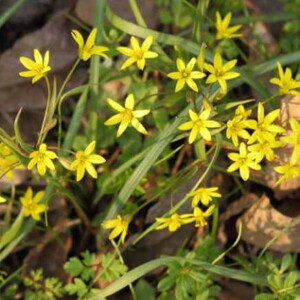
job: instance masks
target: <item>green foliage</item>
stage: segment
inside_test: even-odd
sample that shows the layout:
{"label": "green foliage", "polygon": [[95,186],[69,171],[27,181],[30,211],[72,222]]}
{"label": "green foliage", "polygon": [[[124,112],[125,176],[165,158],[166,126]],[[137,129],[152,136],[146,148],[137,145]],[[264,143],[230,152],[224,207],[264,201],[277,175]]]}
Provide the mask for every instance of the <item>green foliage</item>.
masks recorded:
{"label": "green foliage", "polygon": [[95,276],[95,271],[93,268],[95,260],[95,255],[90,253],[89,251],[84,251],[86,252],[81,253],[81,259],[74,257],[70,258],[68,262],[65,263],[64,268],[65,271],[70,274],[74,277],[80,277],[85,281],[87,281],[91,279]]}
{"label": "green foliage", "polygon": [[64,293],[63,285],[58,278],[52,277],[48,278],[44,278],[42,269],[38,269],[36,270],[32,270],[29,275],[23,278],[23,283],[26,288],[25,295],[25,300],[34,300],[38,299],[45,300],[54,300],[63,297]]}
{"label": "green foliage", "polygon": [[[201,267],[185,262],[175,262],[168,265],[165,277],[160,280],[158,284],[158,290],[162,293],[158,299],[161,300],[171,298],[178,300],[190,300],[194,299],[205,300],[212,300],[216,296],[220,289],[218,286],[213,283],[213,277],[211,273],[204,271]],[[195,259],[204,260],[210,262],[218,256],[220,252],[213,244],[211,238],[207,238],[199,244],[199,246],[192,251],[182,251],[181,256],[190,259]]]}
{"label": "green foliage", "polygon": [[126,273],[128,269],[126,265],[125,265],[112,253],[106,253],[101,256],[101,264],[104,271],[102,273],[100,278],[103,278],[105,281],[110,282],[121,277],[122,275]]}
{"label": "green foliage", "polygon": [[77,295],[81,299],[87,299],[93,295],[97,294],[99,291],[99,289],[93,288],[94,280],[96,277],[100,280],[109,283],[120,277],[127,272],[127,266],[122,263],[114,253],[108,253],[101,255],[99,261],[97,261],[95,254],[86,251],[82,253],[81,252],[80,257],[72,257],[66,262],[64,266],[64,270],[68,273],[74,278],[73,282],[66,285],[65,288],[66,292],[70,295]]}

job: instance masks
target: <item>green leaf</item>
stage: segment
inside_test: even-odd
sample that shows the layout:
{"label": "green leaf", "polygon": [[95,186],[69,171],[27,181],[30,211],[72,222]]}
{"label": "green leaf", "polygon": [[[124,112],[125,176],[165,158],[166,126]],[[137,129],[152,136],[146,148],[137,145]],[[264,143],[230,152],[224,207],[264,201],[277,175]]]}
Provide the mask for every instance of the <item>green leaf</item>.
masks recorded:
{"label": "green leaf", "polygon": [[68,273],[75,277],[79,276],[82,272],[84,268],[84,267],[81,261],[76,257],[71,257],[68,262],[67,261],[64,265],[64,270]]}
{"label": "green leaf", "polygon": [[177,275],[171,274],[171,275],[166,277],[159,281],[158,286],[157,285],[158,290],[162,292],[167,291],[173,286],[177,278]]}
{"label": "green leaf", "polygon": [[73,295],[75,294],[81,297],[86,294],[88,290],[86,285],[81,279],[77,278],[75,278],[74,283],[70,283],[65,286],[65,290],[66,290],[68,294]]}
{"label": "green leaf", "polygon": [[138,281],[138,282],[134,288],[136,295],[137,300],[155,300],[155,289],[146,281],[142,279]]}
{"label": "green leaf", "polygon": [[277,298],[275,295],[264,293],[260,294],[255,296],[255,300],[276,300]]}

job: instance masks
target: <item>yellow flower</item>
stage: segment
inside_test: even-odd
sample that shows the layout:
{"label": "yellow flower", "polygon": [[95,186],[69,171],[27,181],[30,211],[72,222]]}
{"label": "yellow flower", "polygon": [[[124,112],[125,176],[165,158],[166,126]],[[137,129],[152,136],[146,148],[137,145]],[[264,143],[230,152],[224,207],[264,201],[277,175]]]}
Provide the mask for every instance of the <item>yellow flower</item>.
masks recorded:
{"label": "yellow flower", "polygon": [[205,218],[209,217],[213,212],[215,208],[215,205],[211,205],[204,213],[199,207],[195,207],[192,214],[186,214],[182,215],[182,217],[186,223],[196,222],[195,223],[195,227],[202,227],[207,226],[207,222]]}
{"label": "yellow flower", "polygon": [[4,197],[0,196],[0,203],[5,203],[7,201]]}
{"label": "yellow flower", "polygon": [[228,172],[232,172],[237,170],[238,168],[240,172],[241,177],[244,181],[248,180],[250,175],[250,170],[248,169],[260,170],[261,166],[256,162],[256,154],[254,153],[248,153],[245,143],[241,143],[239,147],[239,153],[229,153],[228,156],[234,163],[229,166],[227,170]]}
{"label": "yellow flower", "polygon": [[238,60],[232,60],[223,65],[222,58],[220,54],[216,53],[214,57],[214,61],[212,66],[212,64],[204,63],[204,67],[207,71],[211,73],[208,77],[206,81],[206,83],[210,84],[211,83],[218,82],[220,86],[223,93],[227,93],[227,82],[225,81],[230,80],[236,78],[240,76],[240,74],[236,72],[230,72],[231,69],[236,65],[237,61]]}
{"label": "yellow flower", "polygon": [[86,170],[93,178],[97,178],[97,172],[93,164],[101,164],[105,162],[106,161],[101,155],[93,154],[91,154],[95,151],[96,142],[92,141],[86,148],[84,151],[77,151],[75,157],[76,157],[74,161],[72,162],[70,166],[70,170],[75,171],[76,171],[76,181],[80,181],[84,176]]}
{"label": "yellow flower", "polygon": [[115,219],[109,220],[104,221],[102,224],[103,227],[107,229],[113,229],[109,236],[109,239],[113,239],[120,235],[121,235],[121,239],[122,243],[124,243],[126,235],[127,235],[128,227],[131,219],[130,216],[126,216],[122,217],[123,216],[118,215]]}
{"label": "yellow flower", "polygon": [[298,165],[299,162],[289,162],[281,166],[274,167],[274,169],[277,173],[282,174],[282,177],[276,182],[276,186],[277,185],[291,178],[295,178],[299,176],[300,176],[300,169]]}
{"label": "yellow flower", "polygon": [[29,70],[25,71],[19,72],[20,77],[33,77],[32,82],[33,83],[37,82],[38,80],[47,75],[47,74],[51,69],[52,68],[48,65],[49,63],[49,51],[46,51],[44,58],[42,56],[39,50],[38,49],[34,49],[34,60],[31,59],[26,57],[20,57],[20,61],[23,65],[23,66]]}
{"label": "yellow flower", "polygon": [[286,94],[296,95],[300,95],[300,91],[295,90],[300,88],[300,81],[296,81],[296,80],[292,78],[292,72],[290,68],[286,68],[285,73],[280,63],[278,61],[277,63],[279,78],[273,78],[269,81],[272,83],[279,86],[279,94],[283,95]]}
{"label": "yellow flower", "polygon": [[130,124],[138,131],[143,134],[147,134],[147,132],[143,125],[137,119],[143,117],[150,113],[150,110],[134,110],[135,103],[133,94],[130,94],[125,100],[125,107],[122,106],[115,101],[109,98],[107,100],[108,104],[115,110],[118,112],[118,113],[107,120],[104,124],[110,126],[120,123],[117,133],[117,137],[121,136],[126,129]]}
{"label": "yellow flower", "polygon": [[51,170],[55,170],[55,167],[52,161],[53,159],[57,158],[57,156],[54,152],[47,150],[47,145],[43,143],[39,146],[39,150],[31,152],[28,158],[32,158],[31,159],[27,167],[31,170],[35,165],[37,165],[37,169],[39,174],[43,176],[46,172],[47,168]]}
{"label": "yellow flower", "polygon": [[235,111],[235,115],[236,117],[241,116],[241,117],[243,120],[247,120],[250,115],[251,115],[252,111],[251,109],[247,110],[245,108],[243,105],[239,105]]}
{"label": "yellow flower", "polygon": [[250,135],[247,130],[244,129],[247,127],[247,121],[242,119],[242,116],[237,116],[227,122],[227,125],[226,136],[229,140],[231,138],[235,146],[238,146],[239,142],[239,137],[243,138],[244,139],[249,139]]}
{"label": "yellow flower", "polygon": [[257,143],[250,146],[248,148],[249,151],[256,154],[256,162],[260,162],[265,158],[269,161],[273,161],[274,159],[274,153],[273,148],[277,148],[282,146],[282,142],[279,141],[275,141],[275,136],[273,141],[268,141],[266,140],[261,143]]}
{"label": "yellow flower", "polygon": [[187,194],[187,196],[192,197],[193,197],[192,203],[192,207],[196,207],[201,200],[202,205],[208,206],[209,204],[212,200],[212,198],[220,198],[221,196],[221,194],[216,191],[218,191],[218,187],[213,187],[209,188],[200,188],[192,192]]}
{"label": "yellow flower", "polygon": [[132,36],[130,40],[131,48],[125,47],[117,47],[117,50],[123,54],[130,57],[123,63],[122,67],[121,65],[121,70],[125,69],[135,63],[136,63],[138,68],[143,71],[145,65],[146,59],[149,59],[157,57],[159,55],[155,52],[149,50],[151,46],[153,41],[153,37],[152,36],[148,36],[140,47],[138,40],[134,37]]}
{"label": "yellow flower", "polygon": [[266,140],[272,142],[274,141],[274,137],[276,137],[276,134],[285,132],[285,131],[281,126],[272,124],[280,114],[280,109],[277,109],[272,111],[268,114],[265,116],[264,108],[262,104],[260,102],[258,105],[257,121],[255,120],[248,120],[248,124],[249,128],[253,129],[254,131],[250,138],[249,137],[248,143],[251,144],[257,140],[261,143],[262,143]]}
{"label": "yellow flower", "polygon": [[19,166],[20,164],[19,160],[15,154],[11,151],[9,147],[7,147],[4,143],[0,143],[0,175],[1,177],[4,173],[9,179],[13,179],[13,171],[11,171],[17,167],[20,168],[23,168]]}
{"label": "yellow flower", "polygon": [[20,198],[21,203],[23,206],[25,218],[26,217],[31,215],[33,219],[38,220],[40,220],[40,215],[41,213],[46,211],[48,207],[44,204],[40,204],[40,202],[44,194],[44,190],[39,192],[34,195],[31,187],[29,187],[26,192],[24,196]]}
{"label": "yellow flower", "polygon": [[95,45],[95,42],[97,34],[97,30],[95,27],[90,33],[85,43],[83,37],[80,32],[76,30],[72,30],[71,34],[73,38],[78,45],[78,54],[79,58],[85,61],[86,61],[91,58],[92,55],[98,55],[106,58],[108,56],[107,55],[103,53],[109,50],[107,47],[103,46],[99,46]]}
{"label": "yellow flower", "polygon": [[291,127],[293,131],[293,132],[291,135],[284,137],[281,138],[281,141],[290,144],[294,146],[293,155],[292,153],[291,161],[298,161],[300,158],[300,124],[295,119],[291,118],[289,121]]}
{"label": "yellow flower", "polygon": [[178,230],[183,224],[187,224],[186,223],[182,217],[176,213],[175,213],[168,217],[164,217],[156,218],[156,221],[161,224],[156,227],[156,230],[164,229],[164,228],[168,227],[169,231],[173,232]]}
{"label": "yellow flower", "polygon": [[199,71],[193,71],[193,69],[197,60],[194,58],[191,59],[187,65],[179,58],[177,58],[177,62],[176,60],[178,72],[172,72],[167,75],[168,77],[172,79],[177,80],[177,83],[175,88],[175,92],[177,92],[181,90],[185,85],[186,84],[193,90],[197,92],[198,92],[198,88],[194,80],[192,79],[200,79],[206,76],[205,74]]}
{"label": "yellow flower", "polygon": [[201,112],[199,115],[194,111],[190,109],[189,114],[191,121],[186,122],[180,125],[177,129],[185,131],[187,130],[191,130],[189,137],[189,144],[193,143],[196,139],[198,135],[202,135],[201,136],[204,140],[209,141],[211,140],[211,135],[208,129],[209,128],[217,128],[221,126],[221,124],[217,122],[212,120],[208,120],[211,111],[207,109]]}
{"label": "yellow flower", "polygon": [[218,39],[235,38],[240,37],[243,35],[242,34],[236,32],[243,26],[241,25],[237,25],[230,27],[229,26],[232,17],[232,13],[231,12],[227,13],[223,20],[222,20],[221,16],[219,12],[216,12],[216,26],[215,24],[217,31],[216,38]]}

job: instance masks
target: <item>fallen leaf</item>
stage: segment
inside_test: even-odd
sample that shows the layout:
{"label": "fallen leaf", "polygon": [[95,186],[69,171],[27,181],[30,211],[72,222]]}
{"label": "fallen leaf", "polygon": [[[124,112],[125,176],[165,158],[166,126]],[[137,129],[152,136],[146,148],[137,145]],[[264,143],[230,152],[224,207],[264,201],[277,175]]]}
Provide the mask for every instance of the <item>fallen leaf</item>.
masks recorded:
{"label": "fallen leaf", "polygon": [[[289,224],[296,219],[284,215],[270,205],[270,199],[265,195],[263,195],[260,200],[255,202],[237,221],[237,229],[240,223],[242,224],[242,234],[241,238],[245,241],[262,248],[273,238],[278,234]],[[300,221],[290,227],[287,231],[282,233],[269,247],[269,249],[287,253],[290,252],[300,252],[300,241],[299,237],[300,233]]]}

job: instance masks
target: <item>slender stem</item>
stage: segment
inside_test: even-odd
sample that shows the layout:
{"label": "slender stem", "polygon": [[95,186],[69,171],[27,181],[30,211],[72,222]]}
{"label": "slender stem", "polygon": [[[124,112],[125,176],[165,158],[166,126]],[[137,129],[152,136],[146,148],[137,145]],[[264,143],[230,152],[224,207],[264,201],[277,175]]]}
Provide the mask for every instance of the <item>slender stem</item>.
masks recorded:
{"label": "slender stem", "polygon": [[61,97],[66,85],[70,79],[74,72],[80,61],[80,58],[78,58],[75,62],[67,76],[64,81],[59,91],[57,98],[57,102],[59,103]]}
{"label": "slender stem", "polygon": [[63,99],[62,94],[64,90],[66,85],[70,79],[75,70],[78,65],[80,61],[80,58],[78,58],[72,67],[70,71],[64,81],[61,87],[57,97],[58,109],[58,148],[62,147],[61,146],[62,134],[62,110],[61,112],[62,107],[62,103],[64,98]]}
{"label": "slender stem", "polygon": [[218,203],[214,198],[215,209],[214,207],[213,218],[211,234],[212,239],[215,241],[217,233],[218,226],[219,212],[219,207]]}
{"label": "slender stem", "polygon": [[145,27],[147,27],[147,25],[143,17],[137,4],[135,0],[129,0],[129,4],[136,20],[138,24],[139,25]]}
{"label": "slender stem", "polygon": [[[100,58],[98,55],[94,55],[91,59],[90,66],[90,78],[89,82],[90,86],[90,109],[88,119],[88,136],[89,140],[97,140],[98,122],[98,117],[97,112],[99,101],[99,89],[100,67]],[[106,7],[106,0],[95,0],[95,14],[94,27],[97,28],[96,44],[100,43],[103,39],[102,27],[104,20],[104,15]]]}
{"label": "slender stem", "polygon": [[42,123],[38,138],[38,140],[36,146],[40,146],[39,145],[42,141],[43,134],[46,121],[49,109],[51,96],[51,91],[50,84],[49,80],[47,76],[45,76],[45,78],[47,89],[47,100],[46,107]]}
{"label": "slender stem", "polygon": [[[112,245],[113,245],[118,256],[122,264],[126,264],[125,263],[123,259],[122,255],[119,249],[119,246],[113,241],[115,240],[111,240]],[[133,300],[137,300],[137,298],[136,294],[132,285],[132,283],[129,283],[129,287],[133,298]]]}

